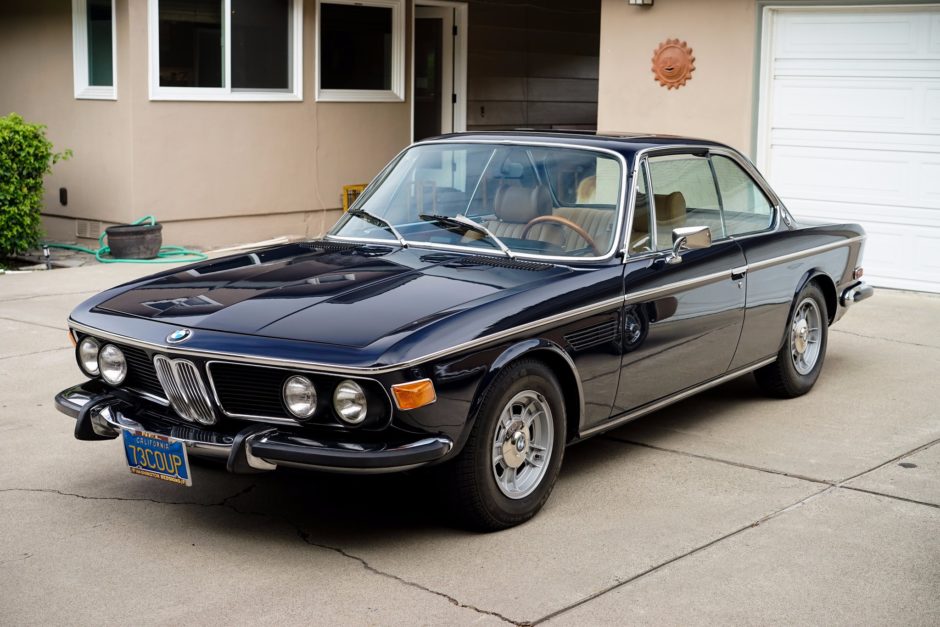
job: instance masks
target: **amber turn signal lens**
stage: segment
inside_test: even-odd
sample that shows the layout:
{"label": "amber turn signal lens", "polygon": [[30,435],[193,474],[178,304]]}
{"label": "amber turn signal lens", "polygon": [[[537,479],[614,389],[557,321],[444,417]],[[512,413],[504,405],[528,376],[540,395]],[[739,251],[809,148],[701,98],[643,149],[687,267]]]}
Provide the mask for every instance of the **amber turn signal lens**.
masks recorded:
{"label": "amber turn signal lens", "polygon": [[391,389],[396,402],[397,407],[402,410],[409,410],[419,408],[430,404],[436,402],[436,393],[433,384],[430,379],[423,379],[406,383],[393,385]]}
{"label": "amber turn signal lens", "polygon": [[70,328],[67,332],[69,341],[73,347],[77,347],[77,341],[73,332]]}

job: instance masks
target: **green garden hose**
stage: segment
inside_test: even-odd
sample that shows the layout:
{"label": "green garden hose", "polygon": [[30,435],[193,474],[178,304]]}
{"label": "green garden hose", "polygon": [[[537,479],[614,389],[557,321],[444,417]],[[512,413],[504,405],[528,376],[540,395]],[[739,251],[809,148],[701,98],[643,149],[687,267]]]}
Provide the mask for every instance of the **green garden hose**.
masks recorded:
{"label": "green garden hose", "polygon": [[[111,248],[103,243],[107,233],[103,231],[99,237],[99,248],[95,250],[81,246],[57,243],[45,243],[44,247],[78,251],[94,255],[97,261],[103,263],[170,263],[199,261],[208,259],[207,255],[201,252],[179,246],[161,246],[156,258],[150,259],[129,259],[115,258],[108,256]],[[148,221],[152,225],[156,224],[155,216],[149,215],[131,223],[136,226]]]}

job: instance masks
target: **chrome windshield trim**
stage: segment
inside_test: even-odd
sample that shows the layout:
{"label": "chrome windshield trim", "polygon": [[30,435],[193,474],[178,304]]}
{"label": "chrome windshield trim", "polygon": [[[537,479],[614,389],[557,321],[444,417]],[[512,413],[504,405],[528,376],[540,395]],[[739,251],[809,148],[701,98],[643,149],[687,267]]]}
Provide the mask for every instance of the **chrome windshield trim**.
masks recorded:
{"label": "chrome windshield trim", "polygon": [[[566,264],[606,261],[620,254],[620,246],[627,203],[627,189],[629,178],[627,161],[623,154],[608,148],[555,142],[512,140],[450,139],[415,142],[400,152],[390,161],[390,165],[397,163],[405,152],[417,146],[432,145],[474,144],[546,147],[567,149],[608,154],[617,159],[621,166],[620,189],[616,208],[617,220],[612,232],[613,236],[608,252],[602,256],[578,257],[543,255],[518,251],[512,251],[515,258]],[[463,252],[506,255],[498,250],[489,251],[472,247],[452,245],[437,245],[426,242],[407,240],[398,243],[393,239],[383,239],[343,236],[328,232],[323,237],[343,241],[407,245],[413,248],[438,248]],[[372,181],[371,186],[386,173],[387,167]],[[364,191],[359,198],[366,196]]]}

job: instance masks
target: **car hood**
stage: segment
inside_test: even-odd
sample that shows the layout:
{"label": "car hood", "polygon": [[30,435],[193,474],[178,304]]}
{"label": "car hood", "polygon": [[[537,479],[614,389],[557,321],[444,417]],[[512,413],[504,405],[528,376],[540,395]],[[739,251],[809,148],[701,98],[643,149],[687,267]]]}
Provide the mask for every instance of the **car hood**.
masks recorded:
{"label": "car hood", "polygon": [[94,306],[94,310],[154,320],[183,327],[364,348],[382,338],[414,330],[464,310],[472,304],[502,298],[533,283],[546,281],[570,271],[565,267],[513,262],[497,257],[475,256],[376,246],[312,242],[286,245],[198,264],[176,271],[170,271],[114,290]]}

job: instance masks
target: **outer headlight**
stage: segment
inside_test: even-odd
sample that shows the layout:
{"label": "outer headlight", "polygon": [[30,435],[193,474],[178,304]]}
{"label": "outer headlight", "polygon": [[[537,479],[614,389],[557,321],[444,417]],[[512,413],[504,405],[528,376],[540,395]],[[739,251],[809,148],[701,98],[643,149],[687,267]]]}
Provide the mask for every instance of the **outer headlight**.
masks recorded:
{"label": "outer headlight", "polygon": [[348,424],[355,425],[362,423],[365,419],[367,415],[367,403],[364,391],[358,384],[350,380],[343,380],[337,386],[333,395],[333,401],[334,409],[342,420]]}
{"label": "outer headlight", "polygon": [[317,403],[317,395],[315,387],[311,381],[307,378],[302,376],[291,376],[285,383],[283,387],[283,398],[285,405],[291,414],[299,419],[306,419],[313,415],[316,409]]}
{"label": "outer headlight", "polygon": [[78,359],[81,369],[90,376],[95,376],[99,375],[98,356],[100,348],[98,341],[90,337],[86,337],[80,343],[78,347]]}
{"label": "outer headlight", "polygon": [[125,357],[122,351],[116,346],[112,344],[107,344],[98,352],[98,368],[103,379],[110,385],[118,385],[123,382],[127,374],[127,365]]}

